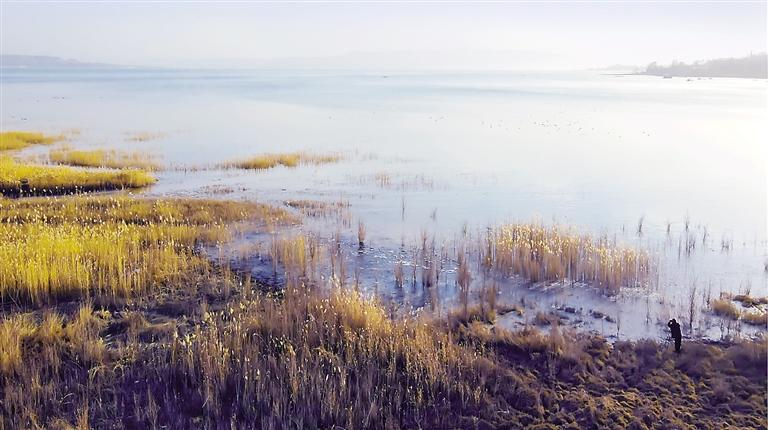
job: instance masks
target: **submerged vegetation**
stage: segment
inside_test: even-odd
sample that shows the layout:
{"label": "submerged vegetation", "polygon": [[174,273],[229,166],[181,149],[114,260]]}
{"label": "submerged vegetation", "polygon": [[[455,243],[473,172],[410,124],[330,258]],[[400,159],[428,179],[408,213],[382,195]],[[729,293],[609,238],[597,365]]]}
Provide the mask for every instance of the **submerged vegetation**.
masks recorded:
{"label": "submerged vegetation", "polygon": [[167,133],[161,132],[155,132],[142,131],[136,132],[126,133],[126,140],[133,142],[146,142],[159,139],[165,138],[167,135]]}
{"label": "submerged vegetation", "polygon": [[62,136],[49,136],[38,132],[18,131],[7,131],[5,132],[0,132],[0,151],[22,149],[34,144],[50,144],[62,139]]}
{"label": "submerged vegetation", "polygon": [[114,150],[77,150],[69,148],[59,148],[50,152],[49,157],[53,163],[84,167],[95,167],[119,169],[128,168],[134,168],[146,170],[157,170],[161,166],[150,156],[141,152],[126,152]]}
{"label": "submerged vegetation", "polygon": [[132,169],[110,170],[88,170],[70,167],[24,164],[17,162],[6,156],[0,156],[0,194],[11,196],[55,195],[92,191],[113,190],[131,188],[141,188],[155,183],[155,177],[142,170]]}
{"label": "submerged vegetation", "polygon": [[276,153],[264,154],[237,161],[226,163],[224,167],[258,170],[270,169],[278,166],[295,167],[301,164],[318,165],[339,162],[343,157],[339,154],[314,154],[303,152],[295,152],[293,153]]}

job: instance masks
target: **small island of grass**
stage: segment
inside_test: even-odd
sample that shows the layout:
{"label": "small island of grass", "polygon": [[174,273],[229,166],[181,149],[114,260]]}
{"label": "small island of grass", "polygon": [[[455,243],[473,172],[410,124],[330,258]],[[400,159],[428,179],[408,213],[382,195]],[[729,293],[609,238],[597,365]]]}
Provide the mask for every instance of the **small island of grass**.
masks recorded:
{"label": "small island of grass", "polygon": [[301,164],[316,165],[334,163],[339,161],[343,158],[338,154],[315,154],[299,152],[293,153],[271,153],[265,154],[227,163],[223,167],[256,170],[262,170],[274,168],[278,166],[295,167]]}
{"label": "small island of grass", "polygon": [[0,132],[0,151],[22,149],[35,144],[42,144],[44,145],[51,144],[62,139],[62,136],[52,136],[37,132],[19,131]]}
{"label": "small island of grass", "polygon": [[52,195],[71,194],[81,192],[100,191],[139,188],[153,184],[157,181],[154,176],[142,170],[134,169],[108,170],[87,170],[70,167],[27,164],[20,163],[9,157],[0,157],[0,194],[11,197],[41,195]]}

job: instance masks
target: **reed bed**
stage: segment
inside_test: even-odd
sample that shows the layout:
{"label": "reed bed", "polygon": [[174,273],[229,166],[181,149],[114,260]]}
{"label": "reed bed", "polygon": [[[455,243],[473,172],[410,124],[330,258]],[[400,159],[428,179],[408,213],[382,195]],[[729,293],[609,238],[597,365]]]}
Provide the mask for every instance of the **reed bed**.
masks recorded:
{"label": "reed bed", "polygon": [[52,136],[37,132],[19,131],[0,132],[0,151],[22,149],[35,144],[47,145],[63,139],[63,136]]}
{"label": "reed bed", "polygon": [[291,218],[287,213],[261,205],[230,202],[166,200],[137,200],[124,197],[110,198],[71,197],[0,202],[0,300],[38,305],[91,294],[112,299],[133,296],[174,280],[181,274],[205,266],[208,262],[196,252],[199,244],[221,241],[228,238],[227,223],[251,219],[268,223],[285,222]]}
{"label": "reed bed", "polygon": [[765,329],[768,324],[768,314],[764,311],[746,311],[741,316],[743,321],[748,324],[756,326],[761,326]]}
{"label": "reed bed", "polygon": [[257,170],[264,170],[274,168],[278,166],[291,167],[295,167],[301,164],[312,165],[319,165],[339,162],[343,157],[339,154],[315,154],[303,152],[296,152],[292,153],[272,153],[264,154],[237,161],[227,163],[222,167]]}
{"label": "reed bed", "polygon": [[8,315],[0,320],[0,428],[345,428],[349,429],[448,428],[648,428],[686,428],[762,427],[765,420],[766,340],[744,341],[729,345],[707,345],[691,341],[680,356],[652,341],[608,343],[599,336],[574,334],[554,326],[546,333],[530,327],[514,332],[472,321],[448,324],[439,320],[391,318],[380,303],[363,298],[355,292],[333,289],[326,292],[297,287],[280,294],[254,293],[247,298],[241,295],[212,311],[204,301],[189,314],[170,321],[151,323],[158,317],[144,311],[100,310],[86,302],[68,314],[56,312]]}
{"label": "reed bed", "polygon": [[120,169],[130,168],[146,170],[159,170],[161,166],[156,162],[152,156],[141,152],[128,152],[113,150],[77,150],[70,148],[60,148],[49,152],[49,160],[54,163],[82,167],[90,167]]}
{"label": "reed bed", "polygon": [[65,225],[53,226],[32,223],[0,227],[0,300],[16,302],[30,302],[37,305],[85,295],[89,293],[114,298],[143,293],[146,289],[168,280],[173,274],[190,270],[202,262],[193,254],[193,246],[200,233],[191,226],[126,225],[110,223],[85,227],[78,225]]}
{"label": "reed bed", "polygon": [[334,290],[326,296],[297,289],[287,291],[281,300],[262,299],[238,304],[223,312],[210,314],[206,328],[175,340],[168,351],[152,359],[159,376],[151,396],[158,400],[162,417],[181,417],[188,406],[171,399],[186,398],[203,414],[200,426],[213,428],[232,419],[239,423],[258,422],[262,428],[329,428],[340,425],[350,428],[394,428],[446,423],[443,414],[453,408],[467,410],[477,406],[483,396],[481,359],[468,347],[453,343],[446,331],[415,321],[390,319],[382,307],[350,291]]}
{"label": "reed bed", "polygon": [[139,188],[149,186],[157,181],[153,176],[142,170],[132,169],[110,170],[90,170],[68,167],[35,165],[18,163],[9,157],[0,157],[0,194],[11,196],[57,195],[96,191]]}
{"label": "reed bed", "polygon": [[597,239],[557,225],[549,227],[538,224],[509,224],[489,231],[482,251],[484,264],[502,274],[523,276],[533,282],[552,281],[566,281],[586,283],[599,287],[608,294],[617,294],[622,287],[632,287],[644,285],[647,281],[651,266],[649,255],[643,251],[610,243],[606,238]]}
{"label": "reed bed", "polygon": [[713,299],[710,304],[710,308],[716,315],[726,317],[734,320],[738,320],[741,316],[741,312],[739,308],[732,302],[730,298],[726,297],[722,297],[719,299]]}

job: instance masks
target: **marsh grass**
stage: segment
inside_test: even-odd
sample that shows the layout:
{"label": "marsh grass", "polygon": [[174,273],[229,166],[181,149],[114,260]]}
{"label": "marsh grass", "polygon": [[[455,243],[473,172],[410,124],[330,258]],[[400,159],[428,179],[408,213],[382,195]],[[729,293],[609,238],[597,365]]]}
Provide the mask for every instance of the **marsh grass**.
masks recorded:
{"label": "marsh grass", "polygon": [[716,315],[726,317],[734,320],[738,320],[741,316],[741,312],[738,307],[734,304],[732,302],[728,297],[717,299],[713,299],[710,305],[711,309]]}
{"label": "marsh grass", "polygon": [[761,311],[749,311],[742,313],[741,317],[744,322],[751,325],[760,326],[764,328],[768,325],[768,313]]}
{"label": "marsh grass", "polygon": [[[765,327],[768,323],[768,313],[763,306],[766,302],[766,298],[762,297],[758,298],[753,298],[748,294],[732,295],[723,293],[720,298],[711,300],[710,305],[710,310],[717,315],[735,321],[739,320],[751,325]],[[736,305],[735,303],[741,303],[743,309]]]}
{"label": "marsh grass", "polygon": [[[110,279],[113,266],[136,263],[138,269],[119,272],[143,276],[142,300],[111,303],[112,290],[91,287],[82,303],[61,303],[53,288],[14,293],[13,300],[34,300],[34,291],[49,291],[56,307],[2,314],[0,321],[0,428],[382,428],[712,428],[764,426],[766,411],[766,338],[721,345],[688,342],[681,356],[651,341],[609,343],[599,336],[563,330],[554,323],[546,333],[529,327],[514,332],[492,326],[496,306],[472,306],[441,319],[433,315],[394,315],[383,303],[341,286],[344,270],[339,254],[340,232],[325,252],[338,259],[338,277],[325,278],[315,275],[317,262],[325,258],[316,236],[274,236],[269,252],[289,279],[284,289],[273,291],[208,262],[196,252],[197,244],[226,240],[230,224],[250,220],[266,225],[294,221],[286,211],[247,203],[182,200],[140,200],[127,197],[70,197],[38,199],[0,200],[0,228],[11,240],[1,240],[0,266],[25,283],[25,265],[41,253],[42,271],[68,273],[73,264],[89,260],[92,279]],[[424,232],[419,261],[429,273],[425,287],[434,291],[447,251],[439,250]],[[20,252],[30,254],[23,263],[10,254]],[[160,288],[152,283],[152,275],[160,276]],[[487,289],[480,275],[475,283]],[[158,257],[152,252],[167,252],[168,257]]]}
{"label": "marsh grass", "polygon": [[112,198],[69,197],[0,202],[0,298],[4,302],[41,304],[93,294],[113,299],[137,295],[175,279],[182,273],[197,270],[208,263],[197,251],[198,244],[221,241],[229,238],[225,224],[249,219],[273,223],[291,219],[284,212],[261,205],[229,202],[166,200],[139,200],[122,197]]}
{"label": "marsh grass", "polygon": [[608,294],[617,294],[622,287],[633,287],[645,285],[651,270],[651,260],[646,252],[632,248],[620,246],[609,242],[606,238],[596,238],[556,225],[548,227],[540,224],[509,224],[490,230],[487,235],[481,251],[484,264],[502,274],[523,276],[533,282],[571,281],[585,283],[598,287]]}
{"label": "marsh grass", "polygon": [[0,151],[22,149],[34,144],[38,144],[47,145],[63,139],[62,135],[56,136],[47,135],[37,132],[15,131],[0,132]]}
{"label": "marsh grass", "polygon": [[153,176],[142,170],[131,169],[111,170],[89,170],[70,167],[23,164],[15,161],[9,157],[0,156],[0,194],[11,196],[26,196],[71,194],[83,192],[126,189],[146,187],[157,181]]}
{"label": "marsh grass", "polygon": [[49,156],[50,161],[54,163],[82,167],[93,167],[119,169],[130,168],[148,170],[157,170],[161,168],[160,164],[155,161],[153,157],[145,153],[139,152],[128,152],[113,150],[77,150],[65,147],[50,151]]}
{"label": "marsh grass", "polygon": [[[703,428],[760,427],[765,415],[766,342],[762,339],[718,347],[690,342],[681,357],[651,341],[617,342],[613,347],[598,336],[576,334],[553,326],[548,333],[529,328],[514,332],[488,326],[481,311],[472,311],[473,318],[456,322],[427,319],[392,318],[381,304],[348,289],[311,290],[301,287],[274,294],[261,293],[241,294],[215,307],[203,301],[177,319],[152,322],[158,318],[148,311],[100,310],[87,303],[66,314],[51,312],[7,316],[0,323],[0,418],[4,427],[55,427],[201,428],[250,427],[257,423],[259,428],[456,428],[467,429],[504,427],[577,428],[683,428],[687,425]],[[201,285],[190,281],[188,288],[192,294]],[[250,291],[247,284],[236,282],[244,293]]]}
{"label": "marsh grass", "polygon": [[733,300],[741,303],[745,307],[753,307],[761,305],[765,305],[768,304],[768,297],[753,297],[748,294],[740,294],[733,296]]}
{"label": "marsh grass", "polygon": [[339,154],[315,154],[304,152],[295,152],[293,153],[272,153],[264,154],[248,158],[242,160],[225,163],[223,167],[244,169],[257,170],[264,170],[282,166],[291,168],[296,167],[301,164],[310,165],[319,165],[339,162],[343,157]]}
{"label": "marsh grass", "polygon": [[146,142],[154,140],[161,139],[167,137],[167,133],[157,132],[149,132],[144,131],[138,132],[126,133],[126,140],[133,142]]}
{"label": "marsh grass", "polygon": [[[475,383],[479,383],[480,373],[474,369],[477,359],[469,350],[450,341],[445,332],[414,321],[390,319],[382,308],[352,292],[333,291],[327,296],[311,294],[306,291],[288,290],[281,301],[263,300],[241,304],[225,314],[212,316],[211,330],[205,330],[171,345],[169,368],[161,369],[161,391],[152,395],[158,399],[193,398],[196,405],[202,405],[205,425],[212,426],[233,416],[240,422],[261,422],[263,428],[279,428],[287,426],[325,428],[343,424],[350,428],[375,428],[398,427],[404,423],[433,423],[443,420],[438,412],[448,410],[452,404],[468,406],[477,402]],[[173,416],[179,414],[180,404],[167,402],[162,409]],[[170,384],[181,379],[182,384]]]}
{"label": "marsh grass", "polygon": [[340,224],[348,227],[351,223],[350,203],[344,200],[332,201],[331,202],[314,200],[299,199],[297,200],[288,200],[283,203],[287,206],[297,210],[302,214],[314,218],[334,219]]}

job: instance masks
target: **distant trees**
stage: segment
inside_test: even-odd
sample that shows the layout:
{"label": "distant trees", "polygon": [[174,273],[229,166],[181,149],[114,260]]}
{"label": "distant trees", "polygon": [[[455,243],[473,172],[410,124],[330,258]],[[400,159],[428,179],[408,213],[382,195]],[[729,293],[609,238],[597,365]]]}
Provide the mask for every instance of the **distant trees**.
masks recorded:
{"label": "distant trees", "polygon": [[689,77],[727,77],[750,78],[759,78],[764,79],[768,78],[768,54],[764,53],[760,53],[741,58],[724,58],[705,61],[699,61],[689,64],[682,62],[674,61],[668,66],[659,65],[655,62],[650,63],[642,74],[664,76]]}

